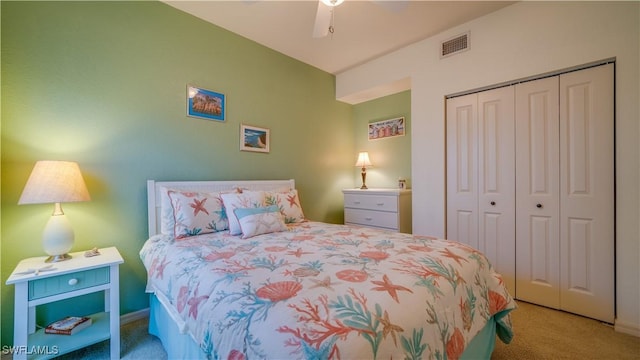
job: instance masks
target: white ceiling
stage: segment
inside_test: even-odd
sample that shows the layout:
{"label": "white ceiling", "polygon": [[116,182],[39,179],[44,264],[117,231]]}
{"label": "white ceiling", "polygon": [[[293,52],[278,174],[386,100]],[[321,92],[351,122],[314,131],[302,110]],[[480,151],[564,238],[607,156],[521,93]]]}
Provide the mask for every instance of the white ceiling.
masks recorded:
{"label": "white ceiling", "polygon": [[335,33],[323,38],[312,38],[318,0],[279,1],[267,0],[198,1],[179,0],[169,0],[163,2],[289,56],[330,73],[336,74],[380,56],[439,33],[450,28],[510,5],[514,1],[402,1],[348,0],[335,8],[334,19]]}

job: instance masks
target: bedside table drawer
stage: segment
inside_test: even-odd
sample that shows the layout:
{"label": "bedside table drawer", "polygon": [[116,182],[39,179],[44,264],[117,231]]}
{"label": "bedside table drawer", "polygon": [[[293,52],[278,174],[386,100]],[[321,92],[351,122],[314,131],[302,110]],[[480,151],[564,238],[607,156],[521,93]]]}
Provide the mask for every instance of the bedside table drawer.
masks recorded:
{"label": "bedside table drawer", "polygon": [[394,230],[398,229],[398,213],[373,211],[369,210],[351,209],[345,209],[345,223],[349,223],[377,227],[381,227]]}
{"label": "bedside table drawer", "polygon": [[33,300],[55,295],[99,285],[108,284],[110,280],[109,277],[109,266],[100,268],[83,271],[46,278],[30,281],[28,285],[28,299]]}
{"label": "bedside table drawer", "polygon": [[353,208],[373,210],[394,212],[398,212],[398,200],[397,196],[385,195],[367,195],[345,194],[344,199],[344,206],[347,208]]}

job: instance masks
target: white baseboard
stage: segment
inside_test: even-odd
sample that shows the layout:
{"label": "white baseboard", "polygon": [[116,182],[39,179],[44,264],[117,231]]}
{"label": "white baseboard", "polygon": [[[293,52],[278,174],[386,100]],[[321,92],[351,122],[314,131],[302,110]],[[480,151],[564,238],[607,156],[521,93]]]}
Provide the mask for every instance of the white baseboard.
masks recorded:
{"label": "white baseboard", "polygon": [[614,327],[615,331],[631,335],[638,337],[640,337],[640,327],[638,327],[638,324],[625,323],[617,320],[614,325]]}
{"label": "white baseboard", "polygon": [[145,308],[137,311],[121,315],[120,320],[121,325],[124,325],[144,318],[148,318],[150,309],[149,308]]}

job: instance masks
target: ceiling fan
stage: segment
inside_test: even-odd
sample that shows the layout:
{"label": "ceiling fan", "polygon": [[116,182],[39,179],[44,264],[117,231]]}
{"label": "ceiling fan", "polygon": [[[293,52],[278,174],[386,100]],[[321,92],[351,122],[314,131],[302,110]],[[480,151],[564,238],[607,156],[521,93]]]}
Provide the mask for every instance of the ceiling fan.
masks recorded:
{"label": "ceiling fan", "polygon": [[319,38],[327,36],[329,33],[333,34],[334,30],[333,25],[334,13],[335,7],[336,7],[344,2],[344,0],[318,0],[318,6],[315,21],[313,33],[313,38]]}
{"label": "ceiling fan", "polygon": [[[321,38],[334,33],[334,28],[333,24],[335,11],[336,7],[343,3],[346,0],[318,0],[318,4],[313,33],[313,38]],[[389,10],[395,12],[403,11],[407,6],[409,1],[403,0],[369,0]]]}

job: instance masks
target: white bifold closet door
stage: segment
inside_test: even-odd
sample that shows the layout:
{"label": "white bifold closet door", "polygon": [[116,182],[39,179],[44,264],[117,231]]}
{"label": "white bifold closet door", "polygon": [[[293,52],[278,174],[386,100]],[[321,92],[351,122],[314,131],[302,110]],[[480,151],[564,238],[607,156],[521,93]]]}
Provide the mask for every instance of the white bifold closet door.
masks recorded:
{"label": "white bifold closet door", "polygon": [[447,99],[446,141],[447,146],[447,238],[465,243],[485,253],[498,272],[502,274],[508,289],[518,299],[579,314],[612,323],[614,319],[614,235],[614,122],[613,63],[491,90]]}
{"label": "white bifold closet door", "polygon": [[579,314],[612,323],[614,319],[614,233],[614,123],[613,65],[609,64],[516,85],[516,297],[523,300]]}
{"label": "white bifold closet door", "polygon": [[518,84],[516,88],[516,169],[515,176],[517,180],[516,187],[516,248],[517,298],[556,309],[560,308],[560,251],[559,211],[560,207],[559,186],[560,173],[559,158],[559,77],[555,77]]}
{"label": "white bifold closet door", "polygon": [[511,293],[515,292],[515,221],[514,132],[514,87],[505,87],[478,93],[447,99],[447,238],[465,243],[483,252],[503,278],[504,282]]}

